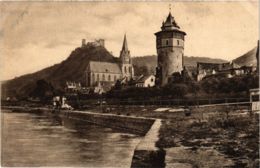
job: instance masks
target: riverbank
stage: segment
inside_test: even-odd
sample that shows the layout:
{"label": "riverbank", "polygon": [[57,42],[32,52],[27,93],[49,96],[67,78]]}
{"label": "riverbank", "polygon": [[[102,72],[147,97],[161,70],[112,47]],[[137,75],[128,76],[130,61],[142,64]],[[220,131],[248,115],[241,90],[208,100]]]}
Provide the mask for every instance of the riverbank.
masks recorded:
{"label": "riverbank", "polygon": [[156,143],[159,139],[159,132],[161,125],[161,120],[150,118],[129,116],[125,115],[106,114],[90,112],[85,111],[67,110],[61,110],[59,111],[48,108],[35,108],[13,107],[4,107],[5,109],[14,110],[15,112],[24,111],[32,113],[40,113],[55,114],[67,119],[71,119],[102,126],[117,129],[122,130],[126,132],[133,133],[140,135],[144,137],[134,151],[132,163],[132,167],[139,167],[143,165],[151,165],[147,167],[155,167],[153,166],[160,167],[164,167],[164,163],[165,153],[161,148],[156,147]]}
{"label": "riverbank", "polygon": [[154,118],[138,117],[125,115],[121,115],[108,113],[100,113],[88,111],[70,110],[57,110],[49,108],[41,107],[37,108],[33,107],[33,108],[28,107],[14,106],[6,106],[1,108],[6,109],[13,110],[16,112],[22,111],[23,112],[39,113],[43,113],[59,115],[66,118],[71,119],[83,121],[94,124],[98,125],[122,130],[128,132],[133,133],[144,136],[147,133],[151,127],[155,120]]}
{"label": "riverbank", "polygon": [[1,157],[1,166],[4,167],[130,167],[134,150],[142,138],[142,136],[124,132],[113,129],[75,120],[67,119],[58,116],[38,113],[33,113],[23,112],[25,113],[7,112],[5,111],[1,114],[2,118],[1,122],[2,128]]}
{"label": "riverbank", "polygon": [[[174,167],[178,166],[203,167],[210,167],[215,166],[222,167],[225,165],[230,167],[245,166],[252,166],[259,165],[259,160],[258,141],[259,137],[258,118],[259,114],[250,114],[246,105],[234,105],[207,106],[193,107],[187,112],[183,107],[174,107],[170,106],[166,107],[152,106],[109,106],[92,108],[90,114],[83,111],[75,111],[69,112],[70,117],[76,117],[81,120],[84,115],[89,122],[97,124],[105,122],[103,126],[116,126],[113,128],[118,128],[118,124],[122,123],[126,125],[124,121],[130,122],[131,129],[122,129],[128,131],[135,128],[136,133],[140,135],[145,135],[142,142],[149,142],[144,139],[153,139],[151,142],[154,143],[152,150],[149,146],[144,150],[139,147],[143,145],[137,145],[133,159],[132,167],[150,167],[157,164],[157,167]],[[156,127],[157,133],[153,133],[153,138],[148,136],[153,127],[151,121],[160,120],[160,127]],[[148,126],[144,127],[144,121],[150,120]],[[145,130],[144,132],[136,131],[136,128]],[[62,111],[63,115],[67,115],[66,111]],[[118,123],[113,121],[117,118]],[[101,116],[102,119],[94,116]],[[36,108],[34,111],[40,110]],[[137,119],[139,124],[135,122]]]}
{"label": "riverbank", "polygon": [[[210,114],[202,119],[196,118],[177,118],[174,120],[164,120],[160,132],[160,139],[156,145],[166,150],[166,162],[169,167],[174,167],[174,165],[182,164],[191,167],[221,167],[225,166],[232,167],[259,167],[259,152],[258,148],[259,138],[259,114],[256,113],[251,115],[246,112],[230,112],[228,116],[224,114]],[[173,155],[177,157],[172,158]]]}

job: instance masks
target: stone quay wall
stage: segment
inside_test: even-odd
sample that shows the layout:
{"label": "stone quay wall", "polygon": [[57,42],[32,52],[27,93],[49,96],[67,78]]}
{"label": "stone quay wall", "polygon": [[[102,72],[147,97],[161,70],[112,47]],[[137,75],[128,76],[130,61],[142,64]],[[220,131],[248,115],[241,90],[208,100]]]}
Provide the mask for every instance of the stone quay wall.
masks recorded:
{"label": "stone quay wall", "polygon": [[125,116],[121,115],[109,114],[98,113],[78,111],[61,111],[61,115],[64,117],[71,119],[78,120],[94,124],[112,128],[123,130],[140,135],[145,135],[151,127],[155,120],[156,119],[152,119],[140,117]]}
{"label": "stone quay wall", "polygon": [[134,152],[133,159],[132,157],[132,162],[131,166],[132,168],[137,167],[150,167],[165,167],[165,157],[166,153],[164,150],[157,147],[156,148],[156,143],[159,139],[159,132],[161,125],[161,121],[160,119],[156,119],[150,130],[147,133],[141,141],[137,146]]}
{"label": "stone quay wall", "polygon": [[140,117],[127,116],[111,114],[97,113],[82,111],[71,111],[65,110],[57,111],[52,109],[46,108],[35,108],[13,107],[2,107],[2,109],[7,109],[12,110],[15,112],[25,112],[40,113],[53,114],[58,115],[65,118],[70,119],[86,122],[102,126],[107,127],[118,129],[144,136],[144,137],[137,146],[134,152],[132,160],[131,167],[165,167],[165,151],[156,147],[156,143],[159,139],[159,132],[161,125],[161,119],[146,118]]}

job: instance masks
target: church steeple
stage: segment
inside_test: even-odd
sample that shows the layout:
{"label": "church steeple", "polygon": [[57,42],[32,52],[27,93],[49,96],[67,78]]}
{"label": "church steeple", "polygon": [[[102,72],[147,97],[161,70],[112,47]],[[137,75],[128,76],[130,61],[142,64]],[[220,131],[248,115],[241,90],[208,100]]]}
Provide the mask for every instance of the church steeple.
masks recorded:
{"label": "church steeple", "polygon": [[128,47],[127,43],[126,34],[124,36],[123,46],[122,47],[122,51],[128,51]]}
{"label": "church steeple", "polygon": [[130,54],[130,50],[129,52],[128,47],[126,35],[125,33],[124,38],[121,52],[120,53],[120,57],[121,61],[123,64],[126,63],[131,63],[131,61],[130,56],[131,58]]}
{"label": "church steeple", "polygon": [[128,49],[127,38],[126,39],[126,35],[125,33],[124,38],[121,52],[120,53],[120,59],[121,69],[123,77],[125,77],[127,81],[131,79],[134,75],[134,69],[133,69],[131,57],[130,52]]}

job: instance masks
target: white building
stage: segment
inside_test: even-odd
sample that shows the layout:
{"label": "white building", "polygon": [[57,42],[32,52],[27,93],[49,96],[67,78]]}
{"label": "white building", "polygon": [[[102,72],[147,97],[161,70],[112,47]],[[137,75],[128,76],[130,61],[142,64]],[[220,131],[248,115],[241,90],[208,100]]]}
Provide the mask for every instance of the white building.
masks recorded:
{"label": "white building", "polygon": [[146,76],[140,76],[136,81],[136,82],[135,86],[138,87],[154,87],[155,85],[155,76],[153,75],[150,75]]}
{"label": "white building", "polygon": [[260,93],[260,89],[258,88],[254,88],[256,89],[250,89],[250,95],[251,111],[254,112],[259,112],[260,110],[260,103],[259,99]]}

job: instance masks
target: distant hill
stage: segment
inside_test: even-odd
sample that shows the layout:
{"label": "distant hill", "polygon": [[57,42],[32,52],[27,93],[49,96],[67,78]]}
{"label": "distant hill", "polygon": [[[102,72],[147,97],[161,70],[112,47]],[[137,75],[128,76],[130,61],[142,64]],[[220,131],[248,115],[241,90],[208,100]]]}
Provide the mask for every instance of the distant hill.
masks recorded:
{"label": "distant hill", "polygon": [[[149,56],[141,56],[133,57],[133,62],[134,66],[139,68],[140,71],[136,71],[136,75],[139,75],[146,70],[143,70],[144,67],[147,67],[147,70],[149,74],[155,73],[155,69],[157,65],[157,56],[153,55]],[[184,66],[186,66],[189,70],[193,71],[195,70],[197,66],[197,62],[214,63],[223,63],[228,61],[221,59],[216,59],[205,57],[197,57],[193,56],[189,57],[190,56],[185,56],[184,59]]]}
{"label": "distant hill", "polygon": [[151,74],[155,74],[155,70],[157,63],[157,57],[154,55],[150,55],[152,56],[143,56],[133,57],[132,59],[134,67],[135,73],[135,75],[140,75],[145,74],[143,75]]}
{"label": "distant hill", "polygon": [[257,47],[254,48],[241,56],[233,60],[233,62],[241,66],[252,66],[250,65],[256,66],[257,63],[256,56]]}
{"label": "distant hill", "polygon": [[[60,63],[41,70],[37,72],[25,75],[6,81],[2,82],[2,97],[12,96],[19,97],[26,97],[36,86],[36,81],[42,79],[43,79],[52,84],[55,89],[63,90],[66,81],[70,81],[81,82],[84,86],[85,82],[85,70],[90,60],[96,61],[111,62],[117,62],[118,58],[114,57],[111,53],[101,46],[93,47],[95,46],[90,46],[82,48],[77,48],[71,52],[70,56],[65,60]],[[135,69],[135,75],[146,74],[150,74],[155,73],[155,69],[157,62],[157,58],[154,54],[153,56],[133,57],[133,62]],[[226,62],[225,60],[219,59],[213,59],[205,57],[184,57],[184,63],[187,68],[191,70],[196,70],[196,62]]]}

